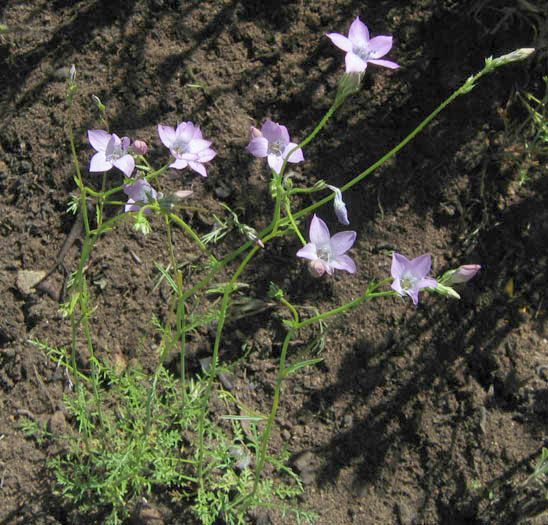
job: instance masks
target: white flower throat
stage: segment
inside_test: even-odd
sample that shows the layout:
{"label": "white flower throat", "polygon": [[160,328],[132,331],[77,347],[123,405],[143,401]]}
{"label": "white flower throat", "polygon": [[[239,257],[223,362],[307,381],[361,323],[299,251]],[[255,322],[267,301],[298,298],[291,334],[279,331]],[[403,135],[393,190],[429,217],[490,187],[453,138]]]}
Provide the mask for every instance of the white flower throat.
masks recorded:
{"label": "white flower throat", "polygon": [[324,246],[317,248],[316,253],[318,258],[323,260],[329,263],[331,258],[332,253],[331,250],[330,246]]}
{"label": "white flower throat", "polygon": [[112,150],[111,148],[107,148],[107,150],[105,153],[105,157],[108,162],[112,162],[117,160],[124,156],[125,155],[125,151],[123,149],[122,144],[120,144],[112,146]]}
{"label": "white flower throat", "polygon": [[179,139],[172,144],[172,150],[178,155],[182,155],[186,153],[188,148],[188,143],[185,142]]}
{"label": "white flower throat", "polygon": [[366,62],[371,58],[373,54],[370,50],[368,45],[363,46],[353,46],[352,52]]}
{"label": "white flower throat", "polygon": [[409,272],[405,272],[400,279],[400,284],[402,289],[407,290],[412,290],[415,286],[418,280],[418,279]]}
{"label": "white flower throat", "polygon": [[282,155],[283,152],[285,148],[285,144],[281,140],[277,140],[269,143],[268,152],[269,154],[273,154],[278,156]]}

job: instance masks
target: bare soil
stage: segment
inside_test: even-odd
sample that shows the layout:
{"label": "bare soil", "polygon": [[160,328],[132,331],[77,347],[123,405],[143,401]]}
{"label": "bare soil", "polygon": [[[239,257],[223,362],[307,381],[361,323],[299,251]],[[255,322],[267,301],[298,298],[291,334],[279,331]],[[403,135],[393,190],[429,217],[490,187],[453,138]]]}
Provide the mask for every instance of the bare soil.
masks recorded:
{"label": "bare soil", "polygon": [[[87,519],[55,496],[55,484],[44,463],[59,448],[41,446],[21,433],[21,418],[34,417],[56,427],[66,385],[51,362],[27,340],[36,337],[58,347],[70,345],[70,325],[58,312],[64,274],[60,268],[49,281],[50,291],[25,291],[17,281],[20,270],[49,270],[75,219],[65,211],[76,184],[67,138],[66,76],[71,63],[77,66],[79,89],[74,108],[74,132],[78,156],[85,170],[92,154],[85,130],[102,127],[90,96],[97,95],[107,107],[111,131],[149,142],[151,160],[159,165],[167,154],[157,137],[156,126],[190,120],[200,125],[218,153],[204,179],[189,171],[169,173],[162,189],[192,188],[198,206],[221,215],[220,199],[238,212],[241,220],[259,230],[268,221],[270,206],[266,165],[245,152],[249,127],[270,118],[287,126],[296,141],[306,137],[328,108],[343,68],[343,55],[325,36],[325,32],[345,32],[358,14],[375,34],[395,35],[390,58],[403,66],[397,72],[369,66],[361,93],[349,100],[305,151],[306,161],[294,168],[297,179],[310,184],[319,179],[340,187],[393,147],[470,75],[483,68],[483,59],[523,47],[538,47],[534,59],[502,68],[481,81],[469,95],[460,97],[399,155],[344,195],[358,240],[352,251],[359,272],[313,280],[296,256],[297,240],[285,239],[267,245],[244,276],[246,295],[265,301],[270,280],[279,285],[293,302],[326,310],[358,296],[368,282],[388,276],[392,250],[411,257],[432,253],[434,275],[463,263],[482,264],[482,272],[463,289],[460,302],[423,294],[419,306],[394,298],[376,300],[330,323],[320,365],[293,375],[284,388],[273,447],[285,442],[300,464],[306,484],[305,503],[320,512],[319,524],[437,524],[548,523],[548,504],[541,490],[520,488],[539,456],[548,431],[548,384],[540,366],[548,364],[547,304],[548,178],[540,176],[542,165],[531,167],[527,184],[519,185],[520,145],[505,125],[526,117],[514,95],[520,89],[543,95],[542,75],[547,73],[547,13],[525,11],[513,1],[424,0],[368,2],[344,0],[262,2],[253,0],[7,1],[0,9],[0,21],[14,31],[0,34],[2,89],[0,93],[0,285],[3,314],[0,321],[0,523],[83,524]],[[151,315],[165,316],[166,289],[154,287],[154,261],[168,263],[166,244],[159,222],[157,231],[143,238],[126,223],[99,241],[88,272],[97,309],[92,323],[99,357],[127,362],[138,355],[151,370],[158,355],[139,351],[141,338],[152,335]],[[244,344],[254,350],[235,371],[233,390],[242,401],[266,413],[270,405],[280,345],[280,317],[270,309],[231,323],[222,359],[236,360]],[[143,523],[187,523],[177,508],[161,504]],[[197,211],[186,216],[201,235],[213,225],[212,213]],[[200,255],[181,231],[176,231],[178,257],[189,260]],[[212,332],[204,329],[190,343],[198,357],[208,353]],[[235,233],[214,249],[221,255],[242,242]],[[69,271],[78,263],[78,242],[64,259]],[[334,230],[338,228],[331,207],[319,212]],[[282,523],[277,516],[249,518],[257,523]],[[108,175],[116,186],[122,179],[114,170]],[[88,175],[89,185],[100,185],[98,175]],[[199,81],[206,90],[187,86]]]}

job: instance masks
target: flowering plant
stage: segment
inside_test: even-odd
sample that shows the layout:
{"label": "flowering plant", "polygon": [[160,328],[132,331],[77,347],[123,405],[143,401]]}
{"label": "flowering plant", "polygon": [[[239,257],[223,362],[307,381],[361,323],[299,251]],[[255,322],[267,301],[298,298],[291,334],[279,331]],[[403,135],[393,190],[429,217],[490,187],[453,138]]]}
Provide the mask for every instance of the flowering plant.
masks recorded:
{"label": "flowering plant", "polygon": [[[80,170],[73,138],[69,133],[80,194],[72,206],[80,210],[84,236],[79,266],[71,277],[71,298],[62,306],[73,327],[71,354],[62,361],[73,378],[78,401],[91,399],[92,406],[75,412],[85,440],[78,440],[71,460],[62,465],[76,469],[78,476],[59,475],[57,479],[87,478],[79,473],[101,455],[93,451],[94,444],[109,435],[129,432],[132,452],[148,451],[152,443],[173,443],[178,448],[173,457],[184,454],[175,424],[195,431],[194,450],[170,471],[171,459],[162,463],[172,477],[161,471],[160,481],[169,487],[188,482],[196,499],[193,508],[206,524],[221,518],[229,523],[242,523],[250,506],[271,505],[271,483],[263,483],[264,464],[272,459],[268,445],[274,426],[284,379],[301,368],[319,363],[321,357],[299,357],[314,348],[323,335],[324,322],[376,298],[409,296],[417,306],[420,292],[435,292],[458,298],[451,285],[466,282],[476,274],[480,265],[463,265],[437,279],[429,276],[433,259],[427,253],[410,260],[398,253],[393,253],[390,274],[380,281],[363,285],[357,275],[356,265],[348,253],[356,242],[357,232],[349,230],[331,234],[327,225],[315,212],[333,199],[337,220],[346,225],[350,223],[343,195],[413,139],[452,99],[469,92],[480,77],[505,63],[491,58],[481,72],[472,76],[415,129],[404,140],[375,163],[338,188],[321,180],[304,187],[295,187],[293,174],[286,171],[287,164],[304,162],[304,150],[348,97],[359,91],[361,79],[369,63],[394,69],[400,66],[383,58],[392,47],[392,36],[369,37],[369,32],[358,16],[352,24],[347,37],[334,32],[327,35],[335,45],[345,51],[346,70],[330,108],[310,134],[298,144],[291,141],[287,127],[266,119],[260,130],[252,126],[247,151],[256,157],[265,158],[270,169],[271,219],[260,229],[243,223],[242,219],[223,202],[218,206],[227,212],[225,220],[214,215],[215,227],[202,238],[185,219],[180,201],[192,192],[185,190],[163,195],[161,178],[170,167],[179,170],[188,167],[205,178],[208,174],[204,165],[216,157],[211,141],[204,139],[200,127],[191,122],[181,122],[175,127],[157,124],[159,140],[171,153],[163,166],[155,170],[146,158],[150,147],[140,139],[130,145],[131,139],[95,129],[88,130],[89,142],[95,151],[88,166],[91,173],[118,168],[126,177],[122,186],[98,191],[87,186]],[[131,373],[136,374],[135,384],[147,391],[144,404],[136,404],[140,417],[138,432],[130,433],[137,425],[118,426],[102,413],[104,375],[113,367],[102,367],[94,353],[91,318],[93,313],[87,268],[95,243],[123,220],[134,219],[139,232],[148,233],[156,216],[165,230],[168,264],[156,266],[173,293],[165,302],[167,313],[152,320],[159,333],[157,368],[150,379],[129,370],[121,383],[127,400]],[[241,459],[246,438],[237,428],[238,453],[227,446],[224,456],[215,456],[227,440],[212,420],[208,411],[216,378],[221,378],[220,351],[228,320],[262,311],[278,304],[286,330],[280,348],[278,374],[273,391],[272,404],[267,416],[236,416],[232,419],[262,424],[262,431],[252,428],[249,449],[257,454],[254,462]],[[296,267],[298,258],[306,259],[314,276],[335,280],[352,279],[353,299],[323,312],[291,303],[293,290],[285,291],[271,282],[268,302],[249,298],[238,312],[234,312],[242,303],[232,295],[248,286],[244,281],[245,270],[260,249],[268,255],[273,243],[282,243],[285,237],[291,254],[290,264]],[[136,477],[143,485],[128,488],[128,479],[134,479],[122,467],[119,458],[93,469],[90,485],[68,494],[76,501],[85,493],[112,494],[95,480],[104,472],[107,480],[119,479],[118,491],[108,504],[117,512],[125,511],[127,498],[138,498],[150,488],[149,475],[157,463],[143,452],[142,469]],[[198,329],[214,325],[210,358],[201,375],[190,377],[185,367],[187,340]],[[183,274],[181,262],[177,259],[172,228],[174,224],[195,243],[204,260],[192,259],[192,271]],[[158,406],[181,395],[183,409],[170,412],[164,428],[157,425]],[[78,369],[76,337],[84,333],[90,366],[89,374]],[[220,257],[209,244],[220,241],[230,229],[244,239],[238,248],[229,243]],[[307,326],[317,331],[302,353],[290,354],[298,332]],[[165,360],[175,347],[180,351],[180,377],[175,380],[165,370]],[[328,187],[330,194],[303,207],[294,195],[305,193],[307,197]],[[208,488],[212,472],[224,472],[222,490]],[[105,205],[124,205],[124,213],[105,218]],[[301,232],[304,218],[311,215],[308,243]],[[289,470],[286,459],[276,459],[275,467]],[[70,79],[69,102],[75,91],[75,73]],[[125,194],[126,201],[112,200],[115,194]],[[97,210],[94,222],[90,221],[88,209]],[[253,463],[254,474],[241,473]],[[333,277],[336,269],[351,274]],[[163,395],[156,392],[169,383],[171,390],[162,388]],[[527,53],[510,54],[512,60]],[[208,300],[212,292],[221,299]],[[232,244],[237,235],[227,236]]]}

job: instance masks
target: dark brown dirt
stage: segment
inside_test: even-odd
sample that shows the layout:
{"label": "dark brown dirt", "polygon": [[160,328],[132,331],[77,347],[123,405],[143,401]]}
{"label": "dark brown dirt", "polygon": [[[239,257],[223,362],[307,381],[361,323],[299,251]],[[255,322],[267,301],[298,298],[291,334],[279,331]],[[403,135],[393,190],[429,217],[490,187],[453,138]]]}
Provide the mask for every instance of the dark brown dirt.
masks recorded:
{"label": "dark brown dirt", "polygon": [[[539,456],[548,428],[548,385],[536,368],[548,363],[546,308],[548,217],[546,209],[548,179],[540,166],[532,169],[529,183],[519,186],[519,164],[507,159],[515,144],[502,116],[517,123],[525,117],[513,95],[520,88],[542,95],[541,75],[547,72],[546,14],[529,12],[511,1],[424,0],[369,2],[343,0],[262,2],[237,0],[9,1],[0,10],[0,22],[17,30],[0,35],[0,61],[3,80],[0,95],[0,281],[4,315],[0,322],[0,523],[75,523],[84,518],[54,497],[55,487],[44,461],[56,451],[26,439],[19,428],[25,412],[54,425],[62,406],[63,386],[52,363],[27,340],[35,337],[60,347],[70,343],[70,325],[58,312],[59,304],[45,292],[26,294],[17,286],[18,270],[49,270],[74,220],[65,210],[75,186],[66,130],[65,76],[72,62],[77,66],[79,87],[74,110],[76,147],[82,166],[87,166],[92,153],[85,130],[101,126],[90,97],[95,93],[108,107],[110,130],[149,142],[152,161],[162,162],[166,154],[157,137],[155,125],[190,120],[200,125],[218,153],[205,180],[188,171],[170,173],[162,189],[192,188],[201,207],[222,214],[218,195],[240,214],[240,220],[259,229],[266,224],[270,204],[264,163],[245,152],[249,124],[260,124],[267,118],[287,125],[294,139],[304,139],[330,105],[344,58],[324,35],[330,31],[345,33],[356,14],[377,34],[395,35],[390,58],[403,66],[396,72],[370,66],[361,93],[348,101],[305,151],[306,161],[293,171],[310,183],[320,178],[340,187],[395,145],[470,75],[482,69],[484,58],[522,47],[539,47],[535,59],[501,69],[481,81],[471,94],[458,99],[394,160],[344,195],[358,240],[352,251],[359,272],[313,281],[294,255],[298,243],[288,240],[273,241],[257,258],[242,279],[251,286],[248,295],[264,299],[270,280],[280,285],[295,304],[314,305],[322,311],[358,296],[370,280],[388,276],[392,250],[414,257],[426,252],[432,253],[434,275],[465,262],[483,264],[482,273],[464,288],[461,302],[424,294],[420,306],[392,298],[375,301],[331,322],[320,365],[292,376],[284,389],[273,446],[286,441],[292,454],[307,453],[306,504],[320,512],[319,524],[435,524],[548,523],[546,500],[541,490],[520,488]],[[139,351],[141,338],[152,333],[151,315],[165,315],[165,290],[154,288],[154,261],[167,262],[164,234],[137,235],[128,223],[100,240],[88,272],[97,309],[92,324],[100,358],[130,360],[140,353],[146,367],[155,365],[156,354]],[[278,318],[266,312],[232,323],[223,357],[234,360],[243,344],[254,347],[249,359],[236,369],[233,391],[244,402],[266,413],[270,404],[280,343]],[[175,243],[181,260],[200,255],[178,230]],[[208,212],[187,215],[200,234],[206,233],[213,222]],[[181,523],[176,511],[163,509],[146,522]],[[209,343],[210,332],[204,331],[190,343],[198,352]],[[234,235],[215,249],[221,254],[242,241]],[[56,293],[62,288],[63,275],[58,271],[50,283]],[[77,243],[65,261],[71,270],[77,264]],[[321,215],[335,228],[330,206]],[[197,78],[208,91],[187,86]],[[115,185],[122,180],[113,170],[109,176]]]}

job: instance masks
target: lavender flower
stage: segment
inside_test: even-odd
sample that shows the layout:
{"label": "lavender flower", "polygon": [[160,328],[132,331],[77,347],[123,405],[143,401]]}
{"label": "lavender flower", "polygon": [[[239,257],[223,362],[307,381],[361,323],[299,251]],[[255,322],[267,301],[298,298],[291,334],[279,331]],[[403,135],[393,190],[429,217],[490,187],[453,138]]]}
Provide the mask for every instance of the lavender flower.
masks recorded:
{"label": "lavender flower", "polygon": [[176,160],[169,167],[182,170],[188,166],[202,176],[207,178],[207,172],[203,164],[211,160],[216,156],[216,152],[210,148],[211,141],[204,140],[199,126],[194,126],[193,122],[183,122],[178,124],[176,129],[169,126],[158,125],[158,133],[161,141],[170,151]]}
{"label": "lavender flower", "polygon": [[134,170],[135,164],[133,157],[127,152],[130,145],[130,140],[127,136],[121,139],[115,134],[110,134],[103,130],[88,130],[88,139],[91,145],[96,151],[90,162],[89,172],[97,172],[108,171],[114,166],[121,170],[129,178]]}
{"label": "lavender flower", "polygon": [[394,280],[391,286],[398,294],[402,295],[407,294],[412,298],[414,304],[418,305],[418,293],[420,289],[429,287],[436,288],[438,283],[435,279],[427,276],[431,268],[431,256],[428,254],[424,254],[410,261],[404,256],[397,253],[393,253],[391,270],[391,274]]}
{"label": "lavender flower", "polygon": [[[124,209],[125,212],[134,212],[139,211],[142,205],[155,201],[163,194],[158,194],[146,179],[141,178],[130,184],[124,184],[123,189],[124,193],[129,197]],[[145,213],[151,214],[151,209],[146,209]]]}
{"label": "lavender flower", "polygon": [[337,218],[341,224],[345,225],[349,225],[348,216],[346,206],[342,198],[342,193],[340,189],[331,185],[325,185],[335,193],[334,203],[334,207]]}
{"label": "lavender flower", "polygon": [[311,260],[311,269],[320,277],[325,271],[330,275],[334,274],[334,269],[344,270],[350,273],[355,273],[356,267],[353,261],[348,255],[344,255],[352,246],[356,238],[356,232],[352,231],[348,231],[340,232],[331,237],[328,227],[323,220],[314,215],[310,225],[310,229],[309,234],[311,242],[306,245],[297,252],[297,256]]}
{"label": "lavender flower", "polygon": [[368,28],[357,16],[349,30],[348,37],[337,33],[328,33],[327,35],[336,46],[346,52],[345,61],[347,73],[365,71],[368,63],[372,63],[377,65],[395,69],[400,66],[394,62],[378,59],[388,53],[392,46],[392,36],[378,36],[370,39]]}
{"label": "lavender flower", "polygon": [[[279,174],[282,168],[284,161],[288,155],[297,145],[291,142],[287,128],[270,120],[266,120],[260,131],[256,128],[252,127],[250,130],[251,140],[246,148],[250,153],[256,157],[267,157],[268,164],[275,172]],[[295,151],[287,158],[288,162],[295,163],[302,162],[304,159],[302,151],[300,148]]]}

